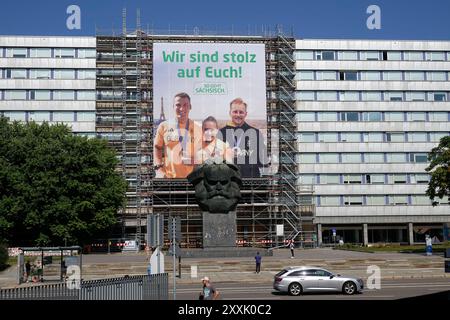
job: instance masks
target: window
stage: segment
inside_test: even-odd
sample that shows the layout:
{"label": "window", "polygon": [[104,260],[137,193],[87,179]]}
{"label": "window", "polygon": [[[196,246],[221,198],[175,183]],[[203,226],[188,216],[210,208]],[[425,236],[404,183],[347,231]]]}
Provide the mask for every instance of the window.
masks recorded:
{"label": "window", "polygon": [[383,142],[383,138],[384,134],[380,132],[366,132],[368,133],[364,133],[363,137],[363,141],[366,142]]}
{"label": "window", "polygon": [[441,102],[443,101],[447,101],[447,94],[444,92],[430,92],[429,94],[428,92],[428,97],[429,101],[437,101]]}
{"label": "window", "polygon": [[412,184],[428,184],[430,179],[430,176],[427,174],[411,174],[410,176],[410,180]]}
{"label": "window", "polygon": [[319,154],[319,163],[339,163],[339,155],[336,153],[323,153]]}
{"label": "window", "polygon": [[426,60],[429,61],[445,61],[445,52],[426,52]]}
{"label": "window", "polygon": [[362,176],[359,174],[348,174],[344,175],[344,180],[343,178],[344,184],[361,184],[362,182]]}
{"label": "window", "polygon": [[339,206],[340,204],[340,197],[338,196],[321,196],[320,199],[321,206]]}
{"label": "window", "polygon": [[318,121],[337,121],[337,112],[319,112],[318,115]]}
{"label": "window", "polygon": [[382,153],[368,153],[364,154],[365,163],[384,163],[384,154]]}
{"label": "window", "polygon": [[317,71],[316,74],[316,79],[319,80],[336,80],[336,72],[334,71]]}
{"label": "window", "polygon": [[404,116],[403,112],[385,112],[385,121],[404,121]]}
{"label": "window", "polygon": [[316,154],[314,153],[307,153],[305,154],[300,154],[299,157],[299,162],[303,164],[308,164],[316,163]]}
{"label": "window", "polygon": [[339,92],[339,95],[340,101],[358,101],[359,99],[359,92],[355,91],[341,91],[343,92]]}
{"label": "window", "polygon": [[423,52],[417,51],[409,51],[404,53],[404,60],[409,61],[423,61],[424,57],[423,56]]}
{"label": "window", "polygon": [[363,197],[361,196],[345,196],[344,199],[344,205],[362,205],[363,203]]}
{"label": "window", "polygon": [[71,48],[59,48],[55,49],[55,57],[58,58],[74,58],[75,56],[75,49]]}
{"label": "window", "polygon": [[406,101],[425,101],[425,92],[406,92]]}
{"label": "window", "polygon": [[337,174],[321,174],[320,177],[320,183],[323,184],[339,184],[340,182],[339,175]]}
{"label": "window", "polygon": [[385,205],[385,196],[381,195],[371,195],[366,197],[366,204],[369,205]]}
{"label": "window", "polygon": [[21,58],[26,58],[27,56],[27,48],[8,48],[6,53],[6,57]]}
{"label": "window", "polygon": [[55,90],[53,94],[53,100],[75,100],[75,92],[72,90]]}
{"label": "window", "polygon": [[316,60],[335,60],[335,52],[333,51],[320,51],[316,52]]}
{"label": "window", "polygon": [[392,174],[388,176],[388,182],[391,184],[406,184],[407,180],[406,174]]}
{"label": "window", "polygon": [[48,69],[31,69],[30,72],[30,79],[50,79],[51,77],[51,71]]}
{"label": "window", "polygon": [[381,101],[381,92],[373,91],[362,92],[362,100],[365,101]]}
{"label": "window", "polygon": [[401,132],[390,132],[386,133],[387,142],[404,142],[405,140],[405,133]]}
{"label": "window", "polygon": [[439,142],[441,138],[449,135],[449,133],[447,132],[433,132],[431,133],[430,134],[430,141],[433,142]]}
{"label": "window", "polygon": [[313,174],[301,174],[303,175],[299,175],[299,180],[301,184],[316,184],[316,176]]}
{"label": "window", "polygon": [[75,70],[71,69],[58,69],[54,71],[54,78],[57,79],[75,79]]}
{"label": "window", "polygon": [[389,204],[392,205],[407,205],[408,203],[408,196],[406,195],[391,195],[387,198],[389,198]]}
{"label": "window", "polygon": [[298,71],[296,75],[297,80],[314,80],[314,72],[312,71]]}
{"label": "window", "polygon": [[338,54],[338,59],[341,60],[358,60],[358,56],[357,51],[339,51]]}
{"label": "window", "polygon": [[78,58],[96,58],[96,49],[90,49],[84,48],[82,49],[78,49]]}
{"label": "window", "polygon": [[322,132],[318,134],[319,142],[338,142],[338,134],[333,132]]}
{"label": "window", "polygon": [[408,121],[425,121],[426,119],[426,113],[424,112],[407,112],[407,117]]}
{"label": "window", "polygon": [[345,80],[354,81],[358,80],[357,77],[357,72],[355,71],[340,71],[339,74],[339,79],[341,80]]}
{"label": "window", "polygon": [[77,94],[77,100],[85,100],[94,101],[96,97],[95,91],[93,90],[79,90]]}
{"label": "window", "polygon": [[311,121],[315,121],[315,113],[313,112],[301,112],[296,114],[298,121],[304,121],[302,122]]}
{"label": "window", "polygon": [[302,101],[313,101],[314,99],[314,91],[298,91],[294,94],[296,94],[296,99]]}
{"label": "window", "polygon": [[432,81],[446,81],[446,72],[427,72],[427,80]]}
{"label": "window", "polygon": [[429,120],[435,122],[435,121],[442,122],[446,122],[449,120],[448,117],[448,113],[446,112],[430,112],[429,115]]}
{"label": "window", "polygon": [[342,156],[342,163],[361,163],[361,154],[359,153],[343,153]]}
{"label": "window", "polygon": [[94,122],[95,120],[95,112],[77,112],[77,121],[80,122]]}
{"label": "window", "polygon": [[387,163],[405,163],[407,162],[406,158],[406,154],[404,153],[388,153],[387,156]]}
{"label": "window", "polygon": [[388,51],[387,54],[387,60],[393,60],[398,61],[402,60],[401,57],[401,52],[399,51]]}
{"label": "window", "polygon": [[412,132],[408,133],[408,142],[426,142],[428,141],[427,137],[427,133],[425,132]]}
{"label": "window", "polygon": [[6,72],[6,78],[9,79],[26,79],[27,75],[26,69],[7,69]]}
{"label": "window", "polygon": [[10,121],[25,121],[26,116],[25,113],[26,112],[5,111],[4,113],[4,117],[9,118]]}
{"label": "window", "polygon": [[341,121],[359,121],[359,113],[357,112],[341,112]]}
{"label": "window", "polygon": [[424,72],[416,71],[408,71],[410,72],[405,72],[405,80],[408,81],[424,81],[425,79],[425,74]]}
{"label": "window", "polygon": [[385,101],[403,101],[403,93],[401,92],[386,92],[385,91],[384,96]]}
{"label": "window", "polygon": [[384,72],[383,73],[383,80],[392,81],[401,81],[403,80],[402,76],[402,72],[398,71],[386,71]]}
{"label": "window", "polygon": [[385,184],[385,175],[383,174],[369,174],[367,175],[366,176],[366,183],[369,184]]}
{"label": "window", "polygon": [[428,161],[428,157],[427,153],[411,153],[409,157],[410,162],[415,163],[425,163]]}
{"label": "window", "polygon": [[377,71],[365,71],[361,72],[361,80],[366,80],[370,81],[381,80],[381,73]]}
{"label": "window", "polygon": [[50,100],[50,90],[31,90],[30,93],[30,100]]}
{"label": "window", "polygon": [[380,55],[378,51],[362,51],[361,54],[361,60],[380,60]]}
{"label": "window", "polygon": [[53,121],[58,122],[70,122],[74,121],[74,113],[72,112],[53,112]]}
{"label": "window", "polygon": [[49,48],[31,48],[30,51],[30,57],[33,58],[51,58],[51,49]]}
{"label": "window", "polygon": [[309,133],[302,133],[298,134],[298,138],[299,142],[304,142],[302,143],[308,142],[306,143],[315,142],[315,133],[311,133],[313,132]]}
{"label": "window", "polygon": [[26,100],[27,97],[26,92],[25,90],[5,90],[4,94],[5,100]]}
{"label": "window", "polygon": [[313,60],[314,56],[313,51],[296,51],[295,54],[295,59],[300,60]]}
{"label": "window", "polygon": [[318,91],[317,94],[317,100],[320,101],[336,101],[337,99],[337,92],[335,91]]}
{"label": "window", "polygon": [[431,200],[428,196],[424,195],[412,195],[411,199],[412,203],[412,205],[429,205],[431,204]]}
{"label": "window", "polygon": [[359,132],[347,132],[345,133],[341,133],[341,141],[344,142],[361,142],[361,136]]}
{"label": "window", "polygon": [[40,112],[29,112],[28,119],[29,117],[29,121],[41,122],[46,121],[50,121],[50,112],[44,112],[38,111]]}
{"label": "window", "polygon": [[382,121],[382,113],[380,112],[364,112],[363,115],[363,121]]}

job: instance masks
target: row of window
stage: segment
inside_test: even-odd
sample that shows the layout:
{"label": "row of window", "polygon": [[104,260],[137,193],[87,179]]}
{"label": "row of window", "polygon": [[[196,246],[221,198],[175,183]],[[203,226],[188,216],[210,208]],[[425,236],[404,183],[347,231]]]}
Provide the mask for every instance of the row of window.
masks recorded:
{"label": "row of window", "polygon": [[11,58],[96,58],[96,49],[90,48],[36,48],[16,47],[11,48],[0,48],[0,57]]}
{"label": "row of window", "polygon": [[367,51],[357,51],[349,50],[345,51],[325,50],[299,50],[294,53],[295,60],[323,60],[327,61],[338,60],[354,60],[377,61],[377,60],[384,61],[450,61],[450,52],[434,51],[379,51],[375,50]]}
{"label": "row of window", "polygon": [[324,142],[328,143],[341,142],[356,142],[360,143],[371,142],[439,142],[442,137],[449,136],[450,132],[302,132],[297,134],[297,141],[303,143],[320,143]]}
{"label": "row of window", "polygon": [[[368,206],[375,205],[431,205],[432,202],[428,196],[424,195],[365,195],[367,196],[359,195],[333,195],[331,196],[317,196],[316,200],[318,206],[359,206],[366,205]],[[444,197],[443,199],[435,198],[435,201],[442,205],[449,204],[449,197]]]}
{"label": "row of window", "polygon": [[428,163],[428,153],[385,153],[381,152],[367,153],[360,153],[354,152],[352,153],[308,153],[296,154],[296,162],[302,164],[314,164],[318,163],[321,164],[328,163],[326,164],[349,163]]}
{"label": "row of window", "polygon": [[433,92],[411,91],[384,91],[386,92],[378,91],[295,91],[295,99],[301,101],[428,101],[441,102],[448,101],[448,92]]}
{"label": "row of window", "polygon": [[374,173],[370,174],[299,174],[298,183],[314,185],[319,184],[428,184],[430,180],[429,174],[425,173]]}
{"label": "row of window", "polygon": [[0,100],[40,100],[44,101],[49,100],[68,100],[72,101],[79,100],[77,101],[87,100],[91,101],[96,99],[96,94],[95,90],[4,90],[0,92]]}
{"label": "row of window", "polygon": [[431,72],[419,71],[319,71],[301,70],[296,72],[295,80],[328,80],[332,81],[336,80],[355,81],[361,80],[362,81],[449,81],[450,77],[450,73],[442,71],[442,72],[435,71]]}
{"label": "row of window", "polygon": [[95,122],[95,112],[75,111],[77,112],[71,111],[0,111],[0,116],[8,117],[10,121],[17,121],[54,122]]}
{"label": "row of window", "polygon": [[96,69],[4,69],[0,69],[0,78],[5,79],[67,79],[71,80],[76,79],[96,79]]}
{"label": "row of window", "polygon": [[406,122],[417,121],[444,122],[450,121],[450,112],[366,112],[344,111],[339,112],[300,112],[296,113],[296,121],[303,122],[314,122],[318,121],[331,122],[341,121],[346,122],[363,122],[367,121],[371,122],[396,121]]}

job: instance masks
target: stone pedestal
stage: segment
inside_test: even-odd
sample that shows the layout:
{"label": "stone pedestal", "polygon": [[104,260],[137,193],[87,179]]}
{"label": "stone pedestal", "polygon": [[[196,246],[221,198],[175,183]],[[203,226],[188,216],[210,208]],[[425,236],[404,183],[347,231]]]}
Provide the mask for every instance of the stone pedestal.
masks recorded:
{"label": "stone pedestal", "polygon": [[203,248],[205,249],[209,248],[230,247],[236,247],[236,211],[224,214],[220,213],[215,213],[203,212]]}

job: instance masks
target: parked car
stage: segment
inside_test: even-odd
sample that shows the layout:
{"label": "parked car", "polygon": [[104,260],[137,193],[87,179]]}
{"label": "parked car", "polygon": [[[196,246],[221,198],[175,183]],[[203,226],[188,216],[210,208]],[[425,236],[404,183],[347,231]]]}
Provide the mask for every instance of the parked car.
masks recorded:
{"label": "parked car", "polygon": [[338,274],[334,274],[328,270],[318,267],[301,266],[303,267],[290,267],[284,269],[275,275],[274,279],[273,288],[278,291],[285,292],[295,296],[299,295],[304,292],[324,292],[328,291],[333,292],[341,292],[345,294],[351,295],[362,291],[364,287],[363,280],[356,277],[352,277],[342,276]]}

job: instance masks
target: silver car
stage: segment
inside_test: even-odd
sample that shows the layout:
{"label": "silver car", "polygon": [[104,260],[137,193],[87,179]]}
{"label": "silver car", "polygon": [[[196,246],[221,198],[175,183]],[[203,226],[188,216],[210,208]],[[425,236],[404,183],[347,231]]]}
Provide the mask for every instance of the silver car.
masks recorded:
{"label": "silver car", "polygon": [[304,292],[322,292],[326,291],[335,292],[342,292],[346,294],[351,295],[362,291],[364,287],[363,280],[359,278],[342,276],[338,274],[337,275],[325,269],[317,267],[289,267],[275,274],[273,288],[281,292],[286,292],[292,295],[297,296]]}

